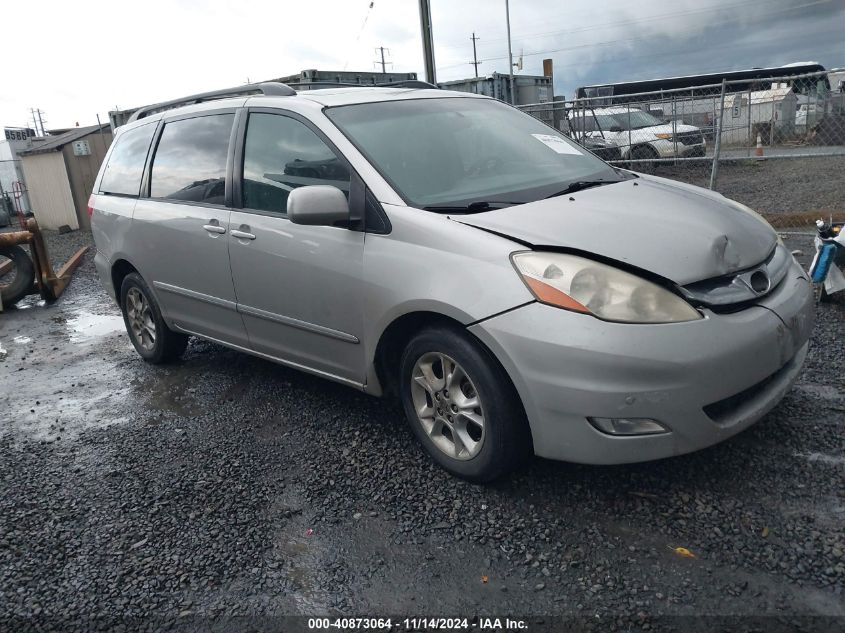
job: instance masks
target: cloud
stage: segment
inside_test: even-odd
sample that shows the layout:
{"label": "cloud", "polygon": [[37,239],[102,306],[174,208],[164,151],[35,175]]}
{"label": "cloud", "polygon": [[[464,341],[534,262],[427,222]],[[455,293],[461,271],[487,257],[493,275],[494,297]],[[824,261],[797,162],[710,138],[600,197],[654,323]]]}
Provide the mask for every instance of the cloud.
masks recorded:
{"label": "cloud", "polygon": [[[367,0],[286,0],[271,3],[258,0],[149,0],[142,6],[105,0],[88,0],[85,4],[46,0],[39,4],[39,21],[33,26],[31,8],[21,1],[4,6],[4,24],[27,24],[27,28],[3,30],[6,50],[19,51],[19,62],[4,67],[4,93],[0,101],[0,124],[26,125],[30,107],[42,108],[53,127],[92,123],[115,106],[130,107],[197,92],[295,73],[307,68],[373,70],[377,46],[387,46],[393,71],[423,73],[417,0],[393,0]],[[555,93],[571,96],[577,85],[779,64],[814,59],[828,66],[845,65],[845,38],[841,37],[845,6],[841,0],[711,0],[601,0],[511,0],[511,16],[514,56],[524,51],[524,74],[540,74],[544,56],[555,59]],[[481,73],[508,72],[504,0],[431,0],[438,79],[447,80],[472,76],[472,32],[477,33]]]}

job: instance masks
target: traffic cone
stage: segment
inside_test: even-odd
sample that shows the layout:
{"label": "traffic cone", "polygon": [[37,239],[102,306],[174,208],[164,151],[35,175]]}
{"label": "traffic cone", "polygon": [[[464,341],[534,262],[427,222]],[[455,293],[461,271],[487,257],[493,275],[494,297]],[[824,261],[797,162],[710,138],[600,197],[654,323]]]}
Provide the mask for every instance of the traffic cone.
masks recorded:
{"label": "traffic cone", "polygon": [[761,135],[759,133],[757,134],[755,155],[757,160],[764,160],[764,155]]}

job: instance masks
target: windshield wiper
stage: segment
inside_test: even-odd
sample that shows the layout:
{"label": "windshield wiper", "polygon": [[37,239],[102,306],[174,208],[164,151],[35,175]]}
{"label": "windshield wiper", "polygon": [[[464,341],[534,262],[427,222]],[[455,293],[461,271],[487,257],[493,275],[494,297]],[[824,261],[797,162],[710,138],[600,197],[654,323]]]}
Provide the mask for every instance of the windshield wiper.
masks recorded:
{"label": "windshield wiper", "polygon": [[520,202],[498,201],[488,201],[481,200],[471,202],[465,205],[433,205],[422,207],[425,210],[440,212],[471,213],[486,211],[503,206],[511,206],[524,203]]}
{"label": "windshield wiper", "polygon": [[586,180],[582,181],[577,181],[570,183],[567,187],[560,191],[547,196],[546,198],[551,198],[577,192],[588,188],[621,182],[621,180]]}

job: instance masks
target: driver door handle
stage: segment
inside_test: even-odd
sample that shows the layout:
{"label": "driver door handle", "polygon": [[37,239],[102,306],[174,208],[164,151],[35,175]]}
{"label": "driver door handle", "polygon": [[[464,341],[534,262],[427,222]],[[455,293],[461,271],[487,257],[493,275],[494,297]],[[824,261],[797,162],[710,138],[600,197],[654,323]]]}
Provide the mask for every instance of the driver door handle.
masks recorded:
{"label": "driver door handle", "polygon": [[215,224],[207,224],[202,227],[210,233],[223,234],[227,231],[225,228],[219,225]]}
{"label": "driver door handle", "polygon": [[253,240],[257,237],[254,234],[237,230],[231,230],[230,233],[232,236],[241,239]]}

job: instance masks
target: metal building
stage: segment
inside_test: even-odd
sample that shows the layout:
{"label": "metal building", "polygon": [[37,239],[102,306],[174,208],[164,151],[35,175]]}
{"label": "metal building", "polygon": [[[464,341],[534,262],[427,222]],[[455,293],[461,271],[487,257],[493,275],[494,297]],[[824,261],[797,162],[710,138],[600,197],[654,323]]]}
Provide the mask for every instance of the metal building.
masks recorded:
{"label": "metal building", "polygon": [[73,229],[90,228],[89,218],[87,212],[87,202],[100,166],[112,139],[108,124],[76,128],[58,135],[34,139],[31,149],[20,152],[21,159],[33,213],[42,228],[55,229],[65,225]]}

